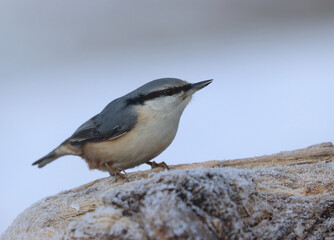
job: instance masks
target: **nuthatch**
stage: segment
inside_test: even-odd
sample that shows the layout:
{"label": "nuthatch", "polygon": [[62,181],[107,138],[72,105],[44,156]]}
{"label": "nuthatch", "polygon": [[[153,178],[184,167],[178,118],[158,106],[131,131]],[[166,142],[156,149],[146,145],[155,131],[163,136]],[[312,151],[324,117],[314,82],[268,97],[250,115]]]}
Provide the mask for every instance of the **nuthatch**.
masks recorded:
{"label": "nuthatch", "polygon": [[203,88],[214,80],[208,80],[192,84],[182,80],[174,78],[162,78],[150,82],[129,93],[122,97],[116,99],[107,105],[101,112],[90,119],[78,128],[71,137],[68,138],[55,149],[31,165],[36,165],[40,168],[60,157],[66,155],[76,155],[85,159],[90,169],[98,169],[122,176],[121,171],[146,163],[153,167],[160,166],[164,166],[168,168],[164,162],[159,164],[149,161],[161,153],[172,143],[177,131],[180,118],[185,108],[196,91]]}

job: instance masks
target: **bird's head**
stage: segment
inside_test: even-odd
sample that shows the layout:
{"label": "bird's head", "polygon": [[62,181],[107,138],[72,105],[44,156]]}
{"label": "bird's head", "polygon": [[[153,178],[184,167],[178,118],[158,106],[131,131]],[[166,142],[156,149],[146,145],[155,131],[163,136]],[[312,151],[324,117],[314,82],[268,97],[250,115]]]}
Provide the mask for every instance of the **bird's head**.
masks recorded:
{"label": "bird's head", "polygon": [[128,105],[140,105],[151,108],[152,110],[159,111],[167,112],[176,111],[182,113],[184,109],[190,101],[194,93],[199,90],[210,84],[214,80],[207,80],[192,84],[180,79],[174,78],[163,78],[154,80],[140,87],[129,94],[128,95],[126,100]]}

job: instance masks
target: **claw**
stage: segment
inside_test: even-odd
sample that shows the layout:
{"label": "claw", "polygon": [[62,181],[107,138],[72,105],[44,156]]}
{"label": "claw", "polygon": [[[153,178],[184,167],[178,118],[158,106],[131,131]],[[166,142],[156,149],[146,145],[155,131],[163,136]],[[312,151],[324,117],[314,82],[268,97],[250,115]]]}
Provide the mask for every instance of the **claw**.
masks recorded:
{"label": "claw", "polygon": [[123,169],[115,169],[110,167],[106,161],[105,165],[111,177],[115,177],[115,181],[117,182],[118,181],[118,177],[119,177],[129,182],[129,180],[126,173]]}
{"label": "claw", "polygon": [[152,169],[160,167],[164,169],[170,170],[168,166],[165,162],[157,163],[154,161],[149,162],[145,163],[151,166],[151,170]]}

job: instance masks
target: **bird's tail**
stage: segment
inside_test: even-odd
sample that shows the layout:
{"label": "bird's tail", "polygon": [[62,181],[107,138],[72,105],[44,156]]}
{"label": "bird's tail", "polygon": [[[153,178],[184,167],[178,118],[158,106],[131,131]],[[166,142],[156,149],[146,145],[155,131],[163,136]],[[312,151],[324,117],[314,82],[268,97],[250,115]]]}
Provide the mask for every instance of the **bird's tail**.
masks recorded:
{"label": "bird's tail", "polygon": [[56,154],[55,150],[51,151],[50,153],[43,157],[31,164],[34,165],[38,165],[39,168],[41,168],[48,164],[49,163],[55,160],[59,157],[61,156],[57,154]]}
{"label": "bird's tail", "polygon": [[39,168],[41,168],[60,157],[67,155],[74,155],[81,156],[81,145],[75,146],[68,143],[65,142],[62,144],[54,150],[50,152],[50,153],[33,163],[32,165],[38,165]]}

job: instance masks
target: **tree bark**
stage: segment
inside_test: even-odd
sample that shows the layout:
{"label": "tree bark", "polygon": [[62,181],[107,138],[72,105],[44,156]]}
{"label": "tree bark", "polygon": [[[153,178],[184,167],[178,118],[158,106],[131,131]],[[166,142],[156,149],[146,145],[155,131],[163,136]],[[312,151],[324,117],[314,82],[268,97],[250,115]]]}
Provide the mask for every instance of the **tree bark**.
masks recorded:
{"label": "tree bark", "polygon": [[223,161],[213,161],[172,166],[170,171],[158,169],[127,174],[130,182],[114,179],[110,177],[104,178],[41,200],[20,214],[2,236],[2,239],[334,239],[334,186],[333,173],[334,147],[332,143],[323,143],[302,149],[260,157]]}

